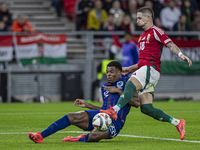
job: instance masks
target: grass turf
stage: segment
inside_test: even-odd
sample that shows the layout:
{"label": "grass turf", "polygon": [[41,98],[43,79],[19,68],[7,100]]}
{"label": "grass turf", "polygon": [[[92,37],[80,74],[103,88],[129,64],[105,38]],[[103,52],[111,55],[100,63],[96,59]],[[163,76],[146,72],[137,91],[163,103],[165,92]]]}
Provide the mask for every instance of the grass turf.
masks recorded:
{"label": "grass turf", "polygon": [[[176,141],[174,140],[170,141],[169,139],[180,139],[180,134],[176,130],[174,126],[169,123],[157,121],[141,113],[139,108],[132,108],[128,116],[124,127],[118,136],[110,140],[102,140],[97,143],[69,142],[62,142],[62,139],[67,136],[77,136],[82,133],[74,133],[70,131],[83,131],[73,125],[65,129],[44,139],[43,144],[36,144],[29,140],[27,136],[27,132],[33,132],[42,131],[48,127],[53,122],[70,112],[74,112],[84,110],[84,109],[73,105],[73,102],[49,103],[42,104],[38,103],[12,103],[8,104],[6,103],[0,104],[0,150],[10,150],[15,149],[26,150],[57,150],[62,149],[79,150],[89,150],[87,149],[96,150],[122,150],[133,149],[138,150],[142,149],[155,150],[175,150],[200,149],[200,132],[199,128],[200,124],[200,101],[196,102],[191,101],[187,102],[183,101],[170,103],[168,102],[154,102],[154,107],[158,107],[170,115],[176,118],[182,118],[186,120],[186,134],[185,141]],[[148,137],[167,138],[167,139],[158,139],[146,138]],[[95,102],[93,104],[101,106],[101,103]],[[139,137],[132,137],[137,136]]]}

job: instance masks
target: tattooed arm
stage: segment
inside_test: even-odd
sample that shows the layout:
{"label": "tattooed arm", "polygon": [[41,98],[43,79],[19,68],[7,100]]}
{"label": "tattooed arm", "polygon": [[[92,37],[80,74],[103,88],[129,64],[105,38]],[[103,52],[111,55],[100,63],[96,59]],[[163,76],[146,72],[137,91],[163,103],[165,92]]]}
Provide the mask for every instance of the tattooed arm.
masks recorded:
{"label": "tattooed arm", "polygon": [[[167,46],[172,52],[178,56],[181,51],[180,50],[173,42],[171,42],[167,44]],[[179,57],[183,60],[183,61],[188,62],[189,66],[192,66],[192,62],[188,57],[181,53]]]}

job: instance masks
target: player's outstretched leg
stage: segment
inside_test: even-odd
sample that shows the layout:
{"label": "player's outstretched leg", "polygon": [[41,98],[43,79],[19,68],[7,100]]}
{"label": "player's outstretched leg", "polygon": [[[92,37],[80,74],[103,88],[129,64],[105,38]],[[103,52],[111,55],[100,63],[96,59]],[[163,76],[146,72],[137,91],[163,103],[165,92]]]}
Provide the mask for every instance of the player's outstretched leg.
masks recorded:
{"label": "player's outstretched leg", "polygon": [[[65,116],[61,118],[53,123],[46,129],[40,133],[41,132],[34,133],[30,133],[32,132],[28,133],[28,135],[29,139],[30,139],[36,143],[42,143],[43,141],[43,138],[45,138],[50,135],[69,126],[71,125],[70,121],[67,115],[65,115]],[[40,140],[41,138],[42,140]]]}
{"label": "player's outstretched leg", "polygon": [[40,132],[34,133],[29,132],[28,134],[28,138],[34,142],[37,143],[43,143],[43,138]]}
{"label": "player's outstretched leg", "polygon": [[[106,132],[102,132],[96,131],[94,128],[91,132],[86,135],[85,134],[81,135],[80,135],[77,137],[67,137],[62,140],[64,142],[68,141],[75,142],[97,142],[101,140],[102,139],[107,139],[109,137],[109,138],[115,135],[116,137],[116,134],[118,134],[118,132],[116,133],[115,131],[112,136],[111,134],[110,135],[108,134],[111,133],[110,131],[111,130],[104,131]],[[111,128],[113,129],[116,127],[114,126]],[[116,132],[116,129],[115,130]]]}
{"label": "player's outstretched leg", "polygon": [[180,124],[179,122],[178,126],[176,126],[177,131],[181,134],[180,135],[181,140],[183,140],[185,136],[185,125],[186,121],[182,119],[180,119]]}
{"label": "player's outstretched leg", "polygon": [[71,137],[69,136],[63,139],[62,141],[64,142],[68,141],[75,142],[81,141],[82,142],[87,142],[89,134],[88,135],[82,134],[82,135],[77,136],[79,137]]}
{"label": "player's outstretched leg", "polygon": [[185,135],[185,125],[186,121],[181,119],[177,119],[173,117],[172,117],[164,112],[160,109],[153,107],[153,105],[151,104],[144,104],[140,106],[141,110],[141,112],[147,115],[152,117],[157,120],[165,122],[168,122],[174,125],[174,127],[175,125],[178,132],[179,132],[181,136],[181,140],[183,140]]}
{"label": "player's outstretched leg", "polygon": [[117,113],[113,110],[111,106],[110,105],[110,109],[106,110],[100,110],[101,113],[105,113],[109,115],[111,118],[116,120],[117,118]]}

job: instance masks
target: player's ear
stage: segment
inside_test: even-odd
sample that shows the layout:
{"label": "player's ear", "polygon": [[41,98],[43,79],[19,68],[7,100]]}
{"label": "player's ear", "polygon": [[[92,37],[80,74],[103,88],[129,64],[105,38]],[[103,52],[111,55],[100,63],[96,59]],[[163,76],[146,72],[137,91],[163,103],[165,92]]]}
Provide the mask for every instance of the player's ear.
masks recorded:
{"label": "player's ear", "polygon": [[151,18],[151,16],[150,15],[147,16],[148,18],[149,21]]}
{"label": "player's ear", "polygon": [[122,73],[119,69],[118,74],[120,77]]}

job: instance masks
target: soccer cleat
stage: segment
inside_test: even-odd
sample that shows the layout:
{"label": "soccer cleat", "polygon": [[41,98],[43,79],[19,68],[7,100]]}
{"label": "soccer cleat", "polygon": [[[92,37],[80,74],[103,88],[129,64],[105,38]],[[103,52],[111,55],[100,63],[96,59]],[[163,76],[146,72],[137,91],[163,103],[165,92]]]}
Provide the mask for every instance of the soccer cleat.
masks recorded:
{"label": "soccer cleat", "polygon": [[34,142],[37,143],[43,143],[43,138],[40,132],[34,133],[29,132],[28,134],[28,138]]}
{"label": "soccer cleat", "polygon": [[179,122],[178,126],[176,126],[177,131],[181,134],[180,135],[181,140],[183,140],[185,136],[185,125],[186,121],[182,119],[180,119],[180,124]]}
{"label": "soccer cleat", "polygon": [[111,106],[110,105],[110,109],[106,110],[100,110],[101,113],[105,113],[109,115],[111,118],[116,120],[117,118],[117,113],[113,110]]}
{"label": "soccer cleat", "polygon": [[76,142],[81,138],[83,138],[87,135],[83,134],[81,135],[80,135],[77,137],[69,137],[69,136],[63,139],[62,141],[65,142],[67,141]]}

